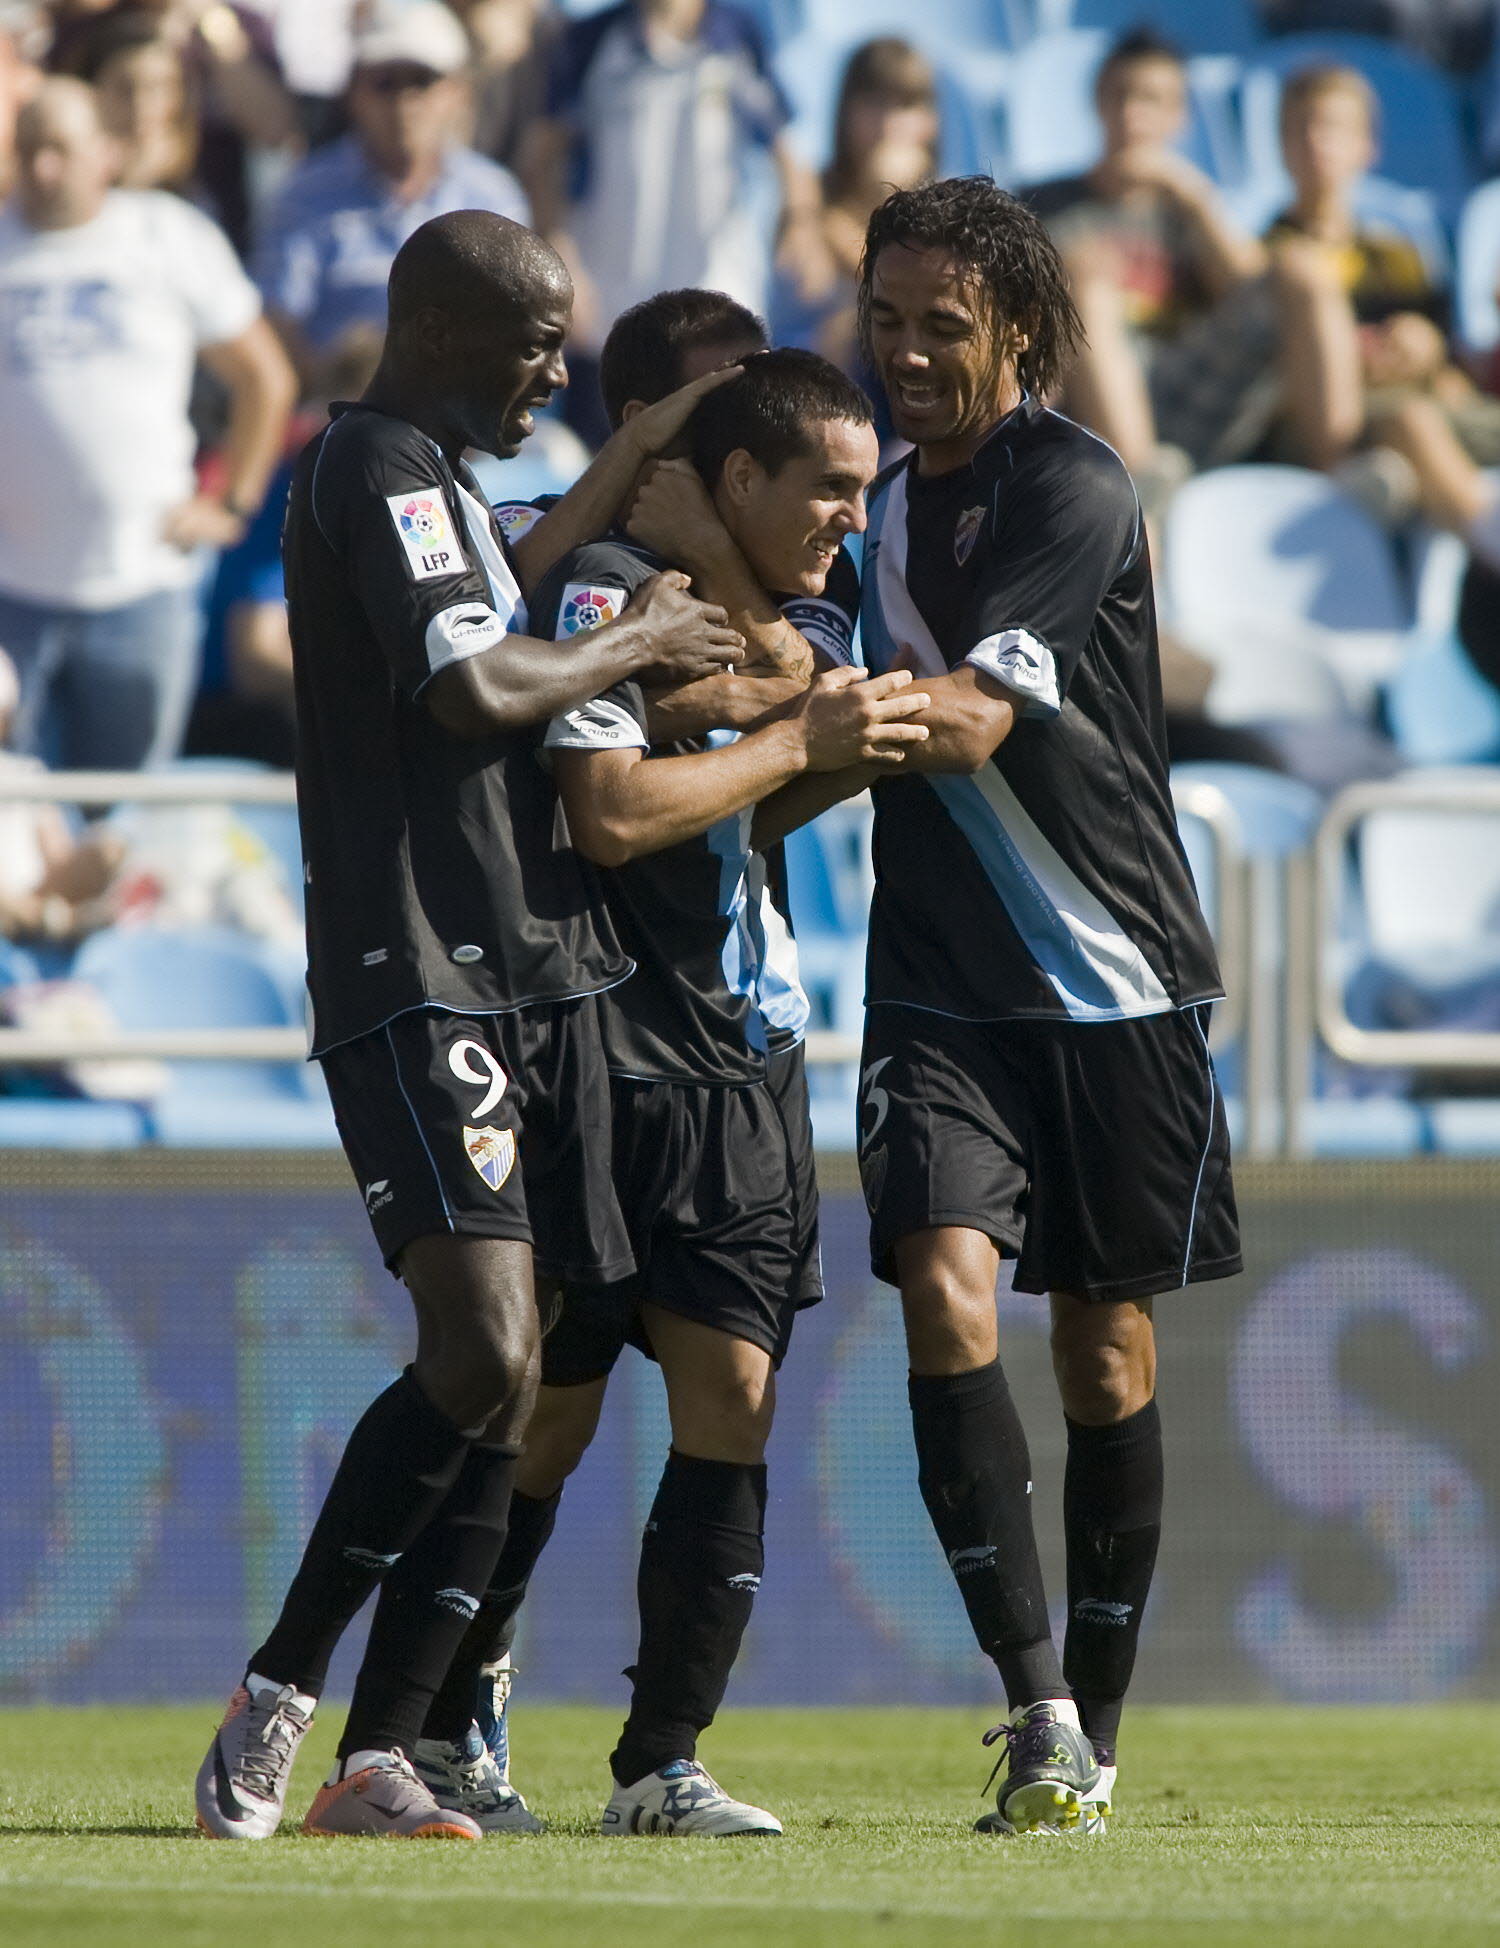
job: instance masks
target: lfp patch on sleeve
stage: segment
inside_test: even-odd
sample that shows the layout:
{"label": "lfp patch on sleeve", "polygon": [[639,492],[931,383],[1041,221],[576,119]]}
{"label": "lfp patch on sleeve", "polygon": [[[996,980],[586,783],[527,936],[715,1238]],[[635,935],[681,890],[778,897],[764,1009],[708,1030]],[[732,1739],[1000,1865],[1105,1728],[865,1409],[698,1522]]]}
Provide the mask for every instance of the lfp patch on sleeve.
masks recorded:
{"label": "lfp patch on sleeve", "polygon": [[492,504],[492,513],[499,528],[508,542],[514,543],[528,533],[544,518],[545,510],[527,502],[517,502],[512,501]]}
{"label": "lfp patch on sleeve", "polygon": [[564,589],[560,604],[556,634],[559,639],[599,627],[618,618],[626,603],[626,591],[620,588],[608,588],[589,583],[568,583]]}
{"label": "lfp patch on sleeve", "polygon": [[408,570],[415,581],[463,574],[468,564],[454,534],[452,522],[443,496],[436,488],[421,488],[386,497],[386,503],[405,553]]}

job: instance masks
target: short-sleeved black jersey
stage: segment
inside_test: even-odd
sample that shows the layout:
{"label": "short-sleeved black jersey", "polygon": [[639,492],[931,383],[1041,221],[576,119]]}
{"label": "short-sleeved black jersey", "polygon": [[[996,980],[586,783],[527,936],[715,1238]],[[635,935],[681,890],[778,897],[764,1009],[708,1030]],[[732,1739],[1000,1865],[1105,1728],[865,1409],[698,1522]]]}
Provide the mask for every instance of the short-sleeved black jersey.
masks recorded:
{"label": "short-sleeved black jersey", "polygon": [[[618,937],[637,963],[637,974],[607,997],[602,1010],[607,1056],[613,1073],[643,1080],[738,1085],[763,1079],[766,1053],[795,1046],[807,1029],[808,1005],[799,982],[780,846],[763,855],[749,849],[750,809],[679,845],[637,859],[601,875]],[[544,579],[533,604],[537,631],[561,638],[613,618],[636,586],[668,564],[624,538],[613,536],[578,549]],[[553,723],[546,740],[553,749],[649,748],[640,686],[628,682]],[[848,661],[858,580],[850,563],[836,584],[845,598],[836,624],[831,600],[817,625]],[[712,732],[705,738],[658,747],[661,755],[702,750],[734,738],[734,732]]]}
{"label": "short-sleeved black jersey", "polygon": [[631,971],[611,928],[594,870],[572,849],[554,789],[538,757],[544,726],[475,741],[443,730],[421,697],[428,680],[452,663],[485,650],[526,619],[521,593],[492,520],[467,469],[450,470],[439,448],[414,426],[370,408],[342,406],[297,463],[283,540],[298,715],[297,780],[306,870],[309,959],[315,1054],[372,1030],[407,1009],[429,1005],[482,1014],[600,991]]}
{"label": "short-sleeved black jersey", "polygon": [[977,775],[888,778],[874,788],[876,889],[871,918],[867,997],[973,1019],[1034,1017],[1097,1021],[1143,1017],[1220,995],[1219,972],[1175,824],[1169,791],[1151,571],[1137,500],[1123,465],[1108,446],[1067,419],[1026,400],[1000,424],[970,465],[927,479],[910,459],[876,483],[865,547],[862,626],[865,659],[878,672],[901,662],[922,677],[973,664],[1028,700],[1021,719]]}

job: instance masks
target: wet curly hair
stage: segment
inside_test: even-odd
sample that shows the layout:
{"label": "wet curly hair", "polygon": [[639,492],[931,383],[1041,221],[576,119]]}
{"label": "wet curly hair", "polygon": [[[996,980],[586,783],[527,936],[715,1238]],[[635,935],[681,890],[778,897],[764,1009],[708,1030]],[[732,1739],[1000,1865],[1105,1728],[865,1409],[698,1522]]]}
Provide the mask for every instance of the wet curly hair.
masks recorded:
{"label": "wet curly hair", "polygon": [[874,265],[881,251],[890,245],[946,249],[968,270],[996,328],[1015,327],[1028,341],[1017,357],[1017,379],[1026,390],[1043,397],[1056,390],[1084,333],[1057,250],[1039,218],[1021,201],[999,188],[987,175],[945,179],[892,193],[874,212],[868,225],[859,274],[858,317],[861,344],[868,358],[871,350],[871,286]]}

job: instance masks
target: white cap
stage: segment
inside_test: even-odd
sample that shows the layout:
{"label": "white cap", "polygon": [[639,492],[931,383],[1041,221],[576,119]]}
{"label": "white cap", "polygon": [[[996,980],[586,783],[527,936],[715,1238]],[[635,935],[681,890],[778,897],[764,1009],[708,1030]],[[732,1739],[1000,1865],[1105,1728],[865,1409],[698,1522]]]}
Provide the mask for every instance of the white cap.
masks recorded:
{"label": "white cap", "polygon": [[388,0],[377,6],[353,39],[353,61],[356,68],[390,65],[412,65],[445,76],[458,73],[468,65],[471,53],[468,37],[456,16],[441,0]]}

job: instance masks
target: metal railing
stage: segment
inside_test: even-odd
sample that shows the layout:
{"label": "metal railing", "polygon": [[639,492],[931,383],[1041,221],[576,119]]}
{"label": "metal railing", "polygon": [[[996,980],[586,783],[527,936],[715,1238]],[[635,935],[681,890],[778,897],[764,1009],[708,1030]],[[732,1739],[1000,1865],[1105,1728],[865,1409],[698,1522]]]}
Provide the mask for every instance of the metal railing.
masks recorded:
{"label": "metal railing", "polygon": [[1347,883],[1350,841],[1368,818],[1393,811],[1495,814],[1497,847],[1500,851],[1500,776],[1493,771],[1420,773],[1348,787],[1330,804],[1308,853],[1289,860],[1283,1061],[1284,1149],[1287,1155],[1304,1155],[1308,1148],[1307,1109],[1314,1096],[1314,1067],[1319,1046],[1350,1066],[1418,1068],[1436,1075],[1467,1075],[1500,1070],[1500,1030],[1367,1028],[1351,1019],[1346,998],[1347,971],[1342,962],[1342,915]]}
{"label": "metal railing", "polygon": [[[308,1036],[302,1027],[262,1027],[84,1031],[0,1027],[0,1065],[43,1066],[66,1062],[124,1059],[178,1060],[301,1061],[307,1057]],[[295,805],[295,784],[291,773],[218,770],[207,766],[155,772],[8,771],[0,777],[0,802],[49,803],[104,810],[122,803],[161,805],[222,804]]]}
{"label": "metal railing", "polygon": [[[1240,1047],[1247,1153],[1257,1156],[1305,1154],[1317,1048],[1357,1067],[1401,1066],[1464,1076],[1500,1067],[1500,1030],[1363,1028],[1349,1017],[1340,955],[1341,911],[1350,839],[1368,817],[1389,810],[1495,814],[1500,848],[1500,773],[1442,772],[1350,787],[1332,802],[1310,848],[1279,863],[1251,859],[1232,802],[1216,785],[1183,779],[1173,785],[1178,813],[1202,821],[1213,847],[1218,894],[1215,928],[1228,997],[1216,1012],[1214,1044]],[[0,1027],[0,1064],[31,1066],[111,1059],[301,1061],[307,1053],[307,1035],[301,1027],[157,1029],[86,1032]],[[52,803],[98,809],[128,803],[159,805],[226,804],[292,806],[296,796],[291,774],[215,769],[139,773],[23,772],[0,776],[0,802]],[[805,1043],[810,1065],[857,1062],[862,1044],[856,1034],[814,1030]],[[1285,948],[1282,967],[1268,971],[1256,958],[1257,928],[1269,910],[1279,917]]]}
{"label": "metal railing", "polygon": [[[61,1063],[121,1059],[299,1062],[307,1057],[308,1037],[303,1027],[266,1027],[80,1031],[0,1026],[0,1065],[47,1066]],[[0,802],[46,803],[101,810],[125,803],[157,805],[240,804],[295,806],[295,784],[291,773],[217,770],[208,767],[158,772],[49,772],[41,769],[0,774]],[[833,1031],[814,1031],[806,1037],[807,1061],[816,1064],[841,1064],[859,1060],[860,1037]]]}

